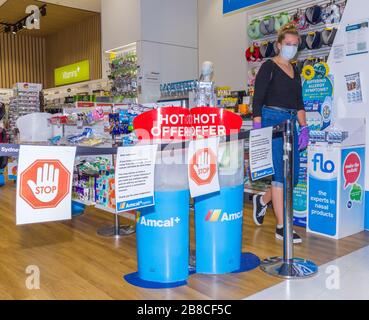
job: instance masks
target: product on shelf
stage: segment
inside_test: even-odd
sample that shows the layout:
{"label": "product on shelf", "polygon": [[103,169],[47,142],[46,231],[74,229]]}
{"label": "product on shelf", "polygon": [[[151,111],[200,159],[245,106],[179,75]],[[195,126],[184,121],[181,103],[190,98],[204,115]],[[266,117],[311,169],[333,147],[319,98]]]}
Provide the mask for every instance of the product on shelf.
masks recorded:
{"label": "product on shelf", "polygon": [[314,25],[318,24],[324,20],[322,18],[323,10],[322,6],[318,5],[314,5],[306,9],[305,14],[307,20],[309,24]]}
{"label": "product on shelf", "polygon": [[14,96],[10,98],[9,115],[8,123],[9,127],[9,136],[11,142],[16,142],[17,138],[17,128],[16,123],[19,117],[33,113],[40,112],[40,93],[42,89],[42,84],[22,83],[18,83],[13,87]]}
{"label": "product on shelf", "polygon": [[135,102],[138,96],[137,76],[138,72],[137,61],[137,56],[135,52],[129,52],[124,54],[117,56],[111,61],[110,66],[111,71],[109,77],[112,82],[111,94],[114,102],[130,103]]}
{"label": "product on shelf", "polygon": [[274,28],[277,33],[284,25],[288,24],[291,20],[291,16],[286,12],[282,12],[278,14],[274,17],[275,21],[275,25]]}
{"label": "product on shelf", "polygon": [[188,80],[190,81],[186,81],[178,82],[161,84],[160,87],[161,94],[161,98],[174,97],[183,97],[188,96],[190,92],[192,92],[196,89],[197,83],[197,81],[193,80]]}
{"label": "product on shelf", "polygon": [[84,160],[77,164],[75,167],[73,182],[73,199],[88,204],[97,204],[112,209],[116,208],[115,207],[114,178],[114,169],[109,159],[102,157],[97,157],[93,159]]}
{"label": "product on shelf", "polygon": [[273,16],[266,16],[268,17],[264,17],[260,22],[260,31],[264,36],[272,34],[276,31],[275,28],[275,17]]}
{"label": "product on shelf", "polygon": [[309,32],[306,37],[306,43],[307,47],[309,50],[313,50],[320,49],[323,45],[323,41],[322,36],[320,31],[312,31],[314,32]]}
{"label": "product on shelf", "polygon": [[132,104],[124,106],[115,109],[115,112],[109,114],[109,132],[113,137],[122,139],[122,143],[126,146],[135,144],[137,142],[137,138],[134,132],[133,122],[135,117],[151,109],[139,104]]}
{"label": "product on shelf", "polygon": [[260,26],[260,20],[254,20],[249,24],[248,29],[248,35],[250,39],[256,40],[260,38],[261,37]]}

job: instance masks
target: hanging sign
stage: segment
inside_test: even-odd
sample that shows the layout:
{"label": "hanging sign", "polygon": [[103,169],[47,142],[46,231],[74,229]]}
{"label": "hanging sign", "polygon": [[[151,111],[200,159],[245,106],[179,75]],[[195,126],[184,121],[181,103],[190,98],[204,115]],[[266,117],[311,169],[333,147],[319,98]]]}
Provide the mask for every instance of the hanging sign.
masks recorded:
{"label": "hanging sign", "polygon": [[231,13],[232,12],[245,8],[252,6],[268,1],[269,0],[223,0],[223,14]]}
{"label": "hanging sign", "polygon": [[157,145],[144,145],[146,146],[122,147],[118,148],[115,177],[116,185],[116,207],[118,213],[137,209],[152,206],[154,205],[154,172],[157,149]]}
{"label": "hanging sign", "polygon": [[89,60],[85,60],[76,63],[58,68],[54,70],[54,74],[55,86],[59,86],[71,84],[90,80],[90,64]]}
{"label": "hanging sign", "polygon": [[216,136],[234,134],[239,132],[242,125],[242,118],[233,112],[213,107],[202,107],[194,108],[190,110],[182,107],[164,107],[158,109],[149,111],[137,116],[134,120],[134,126],[136,134],[140,140],[185,140],[200,137],[204,138]]}
{"label": "hanging sign", "polygon": [[76,149],[75,147],[55,147],[33,146],[21,146],[19,151],[18,168],[19,179],[17,181],[16,216],[17,225],[64,220],[71,219],[71,197],[73,168],[74,164]]}
{"label": "hanging sign", "polygon": [[218,139],[214,138],[201,140],[191,141],[188,150],[188,157],[189,161],[188,170],[190,193],[193,198],[219,191],[220,187],[218,173]]}

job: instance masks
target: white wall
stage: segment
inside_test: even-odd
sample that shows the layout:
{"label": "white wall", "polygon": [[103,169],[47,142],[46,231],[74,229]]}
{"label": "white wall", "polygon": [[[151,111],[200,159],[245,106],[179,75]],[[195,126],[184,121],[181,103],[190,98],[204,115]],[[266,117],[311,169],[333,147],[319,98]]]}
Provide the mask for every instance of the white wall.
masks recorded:
{"label": "white wall", "polygon": [[229,15],[223,16],[223,0],[198,0],[199,12],[199,66],[204,61],[209,60],[214,63],[216,84],[221,86],[226,85],[231,86],[233,90],[244,90],[246,85],[247,77],[247,64],[244,53],[248,43],[247,32],[247,20],[246,11],[242,11]]}
{"label": "white wall", "polygon": [[198,21],[197,14],[198,0],[102,0],[102,46],[104,51],[127,45],[136,42],[139,62],[142,79],[140,83],[142,89],[141,102],[153,102],[160,98],[160,83],[147,80],[145,76],[153,72],[160,73],[160,82],[172,82],[196,79],[198,75]]}
{"label": "white wall", "polygon": [[102,48],[103,52],[141,40],[141,17],[140,0],[102,0],[101,4]]}
{"label": "white wall", "polygon": [[[367,127],[366,132],[366,142],[367,146],[366,151],[366,191],[369,192],[369,110],[368,106],[369,102],[369,54],[364,54],[346,57],[341,61],[336,61],[333,54],[331,54],[328,63],[331,68],[331,72],[334,77],[334,103],[336,110],[336,114],[338,118],[366,118]],[[341,21],[340,29],[336,37],[333,47],[345,44],[345,27],[349,24],[359,22],[363,20],[369,20],[369,4],[368,0],[348,0],[347,6]],[[359,104],[349,105],[346,102],[346,88],[345,75],[356,73],[360,71],[362,84],[361,82],[364,98],[364,102]],[[367,203],[369,203],[369,199],[367,199]]]}
{"label": "white wall", "polygon": [[142,31],[141,39],[145,41],[149,41],[170,44],[187,47],[196,48],[198,47],[198,35],[197,0],[141,0],[142,16]]}

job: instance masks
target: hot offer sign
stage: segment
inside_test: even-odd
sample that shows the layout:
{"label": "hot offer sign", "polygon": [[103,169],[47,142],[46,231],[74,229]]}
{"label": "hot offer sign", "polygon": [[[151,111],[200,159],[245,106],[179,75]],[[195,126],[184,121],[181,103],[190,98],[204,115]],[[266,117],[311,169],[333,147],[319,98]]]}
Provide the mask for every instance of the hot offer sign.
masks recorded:
{"label": "hot offer sign", "polygon": [[139,139],[148,140],[182,140],[193,139],[197,137],[202,137],[206,138],[216,136],[234,134],[239,132],[242,125],[242,118],[234,113],[226,110],[212,107],[198,107],[190,110],[180,107],[165,107],[147,112],[135,118],[134,123],[134,128]]}
{"label": "hot offer sign", "polygon": [[31,223],[55,221],[71,219],[71,196],[73,168],[76,148],[72,147],[52,147],[30,146],[21,146],[19,153],[19,165],[18,163],[19,178],[17,181],[17,213],[16,211],[17,224],[27,224]]}

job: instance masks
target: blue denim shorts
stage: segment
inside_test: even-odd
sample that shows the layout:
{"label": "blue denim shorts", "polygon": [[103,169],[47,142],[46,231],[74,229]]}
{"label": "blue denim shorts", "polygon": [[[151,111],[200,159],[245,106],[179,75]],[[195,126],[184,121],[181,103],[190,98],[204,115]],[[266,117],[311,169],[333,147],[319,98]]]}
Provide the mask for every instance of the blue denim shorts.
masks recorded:
{"label": "blue denim shorts", "polygon": [[[266,127],[275,126],[289,119],[295,122],[294,139],[294,169],[294,179],[293,183],[295,187],[298,182],[300,163],[300,154],[298,150],[298,134],[296,124],[297,116],[297,112],[293,110],[293,112],[286,110],[278,110],[265,106],[264,106],[262,110],[262,127]],[[278,187],[283,187],[284,183],[284,167],[283,156],[284,152],[283,147],[283,134],[281,133],[273,137],[272,146],[272,153],[274,169],[275,173],[272,178],[272,185]]]}

